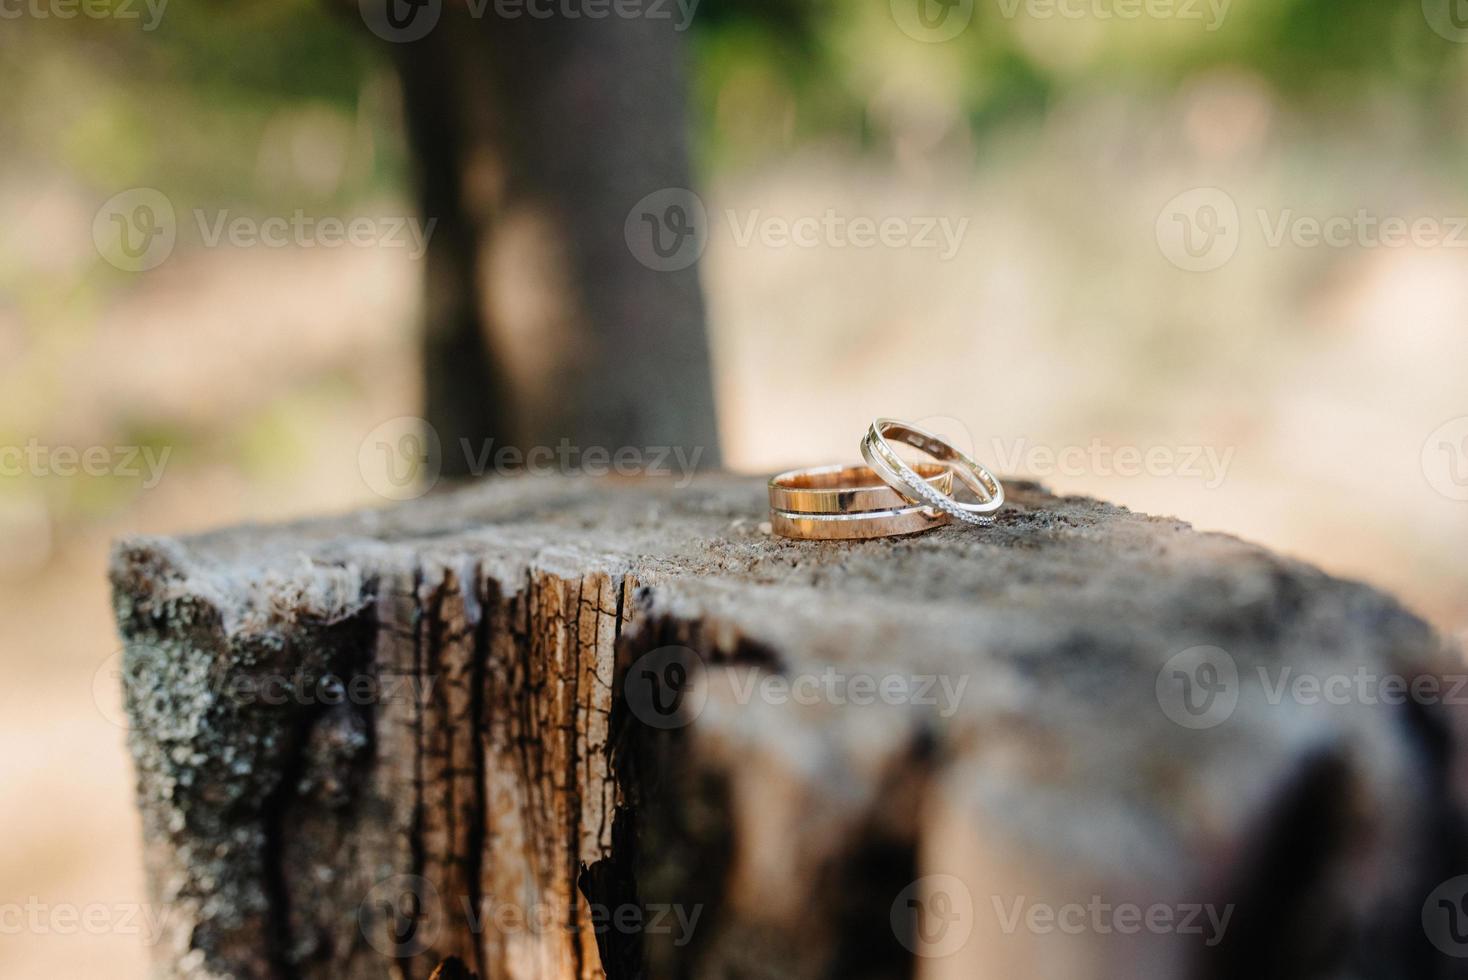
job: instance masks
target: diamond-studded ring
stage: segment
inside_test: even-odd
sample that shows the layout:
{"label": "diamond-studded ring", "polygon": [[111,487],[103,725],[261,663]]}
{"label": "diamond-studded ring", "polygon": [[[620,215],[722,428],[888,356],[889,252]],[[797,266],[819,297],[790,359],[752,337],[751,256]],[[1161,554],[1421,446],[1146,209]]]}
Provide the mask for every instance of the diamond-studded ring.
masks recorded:
{"label": "diamond-studded ring", "polygon": [[[1004,491],[1001,482],[984,466],[938,436],[912,425],[892,419],[882,418],[874,422],[861,443],[861,452],[868,465],[891,487],[913,504],[924,504],[963,522],[976,526],[991,526],[994,522],[992,515],[1004,505]],[[955,475],[979,500],[975,503],[963,502],[930,486],[890,445],[889,438],[910,446],[952,467]]]}

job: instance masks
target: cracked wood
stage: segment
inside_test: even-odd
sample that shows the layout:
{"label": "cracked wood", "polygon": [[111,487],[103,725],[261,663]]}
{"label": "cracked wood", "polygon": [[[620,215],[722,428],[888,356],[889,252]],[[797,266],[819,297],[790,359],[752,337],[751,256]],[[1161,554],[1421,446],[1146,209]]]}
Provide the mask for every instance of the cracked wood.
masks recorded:
{"label": "cracked wood", "polygon": [[[850,545],[779,541],[762,532],[763,482],[711,475],[686,488],[628,481],[505,480],[380,511],[291,525],[119,542],[111,564],[152,896],[168,910],[159,966],[173,977],[425,977],[448,955],[485,978],[1024,976],[1460,976],[1460,964],[1433,951],[1417,919],[1431,887],[1464,869],[1462,714],[1442,704],[1360,705],[1336,711],[1268,697],[1255,675],[1332,675],[1364,669],[1414,679],[1461,669],[1426,626],[1387,596],[1230,538],[1018,482],[996,528]],[[1099,896],[1112,903],[1208,903],[1233,910],[1227,932],[1213,947],[1179,934],[1055,934],[1003,927],[1015,900],[1059,907]],[[1238,706],[1213,728],[1176,725],[1159,703],[1158,676],[1178,652],[1207,645],[1225,650],[1239,673]],[[681,647],[701,665],[702,708],[685,728],[643,726],[622,695],[630,665],[662,647]],[[951,879],[969,900],[966,942],[934,958],[893,914],[915,881]],[[788,696],[827,676],[946,680],[937,701]],[[599,908],[678,909],[682,928],[603,929]]]}

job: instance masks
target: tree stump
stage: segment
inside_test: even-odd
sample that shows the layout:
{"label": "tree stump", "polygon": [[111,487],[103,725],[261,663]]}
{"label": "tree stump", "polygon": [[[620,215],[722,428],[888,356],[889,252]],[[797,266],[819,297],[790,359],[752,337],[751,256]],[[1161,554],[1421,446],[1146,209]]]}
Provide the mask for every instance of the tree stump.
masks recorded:
{"label": "tree stump", "polygon": [[486,980],[592,977],[853,977],[994,978],[1430,977],[1462,975],[1464,758],[1453,659],[1426,625],[1386,596],[1228,537],[1015,481],[997,527],[859,544],[783,542],[767,533],[762,480],[708,475],[688,484],[564,478],[500,480],[380,511],[277,527],[243,527],[186,539],[138,538],[118,543],[111,565],[152,898],[166,913],[160,971],[176,977],[426,978],[449,955]]}

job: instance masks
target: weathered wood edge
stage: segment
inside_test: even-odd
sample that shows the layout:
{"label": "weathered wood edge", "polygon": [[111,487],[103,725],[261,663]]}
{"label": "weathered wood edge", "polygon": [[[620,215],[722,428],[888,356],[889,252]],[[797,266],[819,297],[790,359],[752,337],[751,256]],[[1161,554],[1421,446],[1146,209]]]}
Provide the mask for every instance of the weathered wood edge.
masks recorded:
{"label": "weathered wood edge", "polygon": [[[360,954],[297,948],[278,907],[298,885],[274,865],[291,845],[275,810],[304,787],[323,797],[291,818],[320,834],[335,820],[332,794],[362,804],[341,774],[363,779],[363,747],[383,737],[350,713],[219,711],[200,679],[231,667],[341,669],[343,656],[392,661],[388,624],[485,633],[469,643],[430,644],[470,676],[493,638],[485,603],[528,623],[525,596],[554,592],[552,616],[587,583],[613,597],[611,622],[586,644],[580,664],[600,677],[615,646],[622,662],[672,640],[714,661],[756,659],[767,669],[792,673],[831,663],[872,666],[894,661],[867,629],[904,636],[904,668],[934,670],[974,653],[974,626],[989,661],[961,667],[986,673],[986,700],[949,725],[915,712],[796,711],[718,701],[681,740],[697,739],[696,762],[737,798],[743,772],[780,773],[779,730],[828,749],[830,772],[794,771],[804,804],[845,797],[825,844],[790,833],[790,861],[720,869],[722,893],[706,896],[738,924],[699,953],[737,963],[740,945],[765,957],[797,940],[757,907],[775,894],[797,909],[810,871],[866,853],[896,855],[897,877],[918,871],[937,840],[950,855],[991,834],[1020,849],[1073,851],[1097,876],[1143,883],[1177,860],[1191,866],[1181,877],[1224,892],[1240,885],[1215,878],[1248,863],[1233,855],[1208,860],[1205,845],[1243,845],[1249,818],[1322,769],[1297,743],[1267,744],[1300,721],[1267,716],[1201,740],[1156,718],[1115,732],[1121,745],[1091,745],[1103,708],[1145,709],[1138,683],[1098,692],[1121,676],[1151,679],[1164,656],[1192,643],[1227,640],[1243,662],[1263,656],[1311,667],[1365,662],[1411,674],[1453,666],[1430,630],[1389,598],[1240,542],[1080,498],[1053,498],[1034,486],[1016,486],[1014,510],[987,540],[944,531],[920,540],[853,546],[777,543],[760,534],[758,483],[710,477],[686,492],[663,489],[577,529],[591,491],[567,481],[449,495],[402,511],[173,540],[137,539],[118,543],[111,570],[124,639],[152,650],[128,674],[154,893],[185,908],[170,956],[182,975],[285,975],[309,965],[353,963]],[[1388,746],[1382,759],[1363,762],[1324,752],[1355,793],[1424,797],[1404,826],[1384,830],[1392,849],[1400,850],[1433,810],[1443,831],[1457,833],[1455,721],[1435,711],[1409,721],[1443,743],[1438,792],[1393,772],[1413,749],[1382,733],[1403,719],[1376,714],[1351,720],[1336,744]],[[341,903],[402,867],[424,869],[421,842],[371,837],[420,818],[386,786],[369,796],[379,809],[348,849],[376,866],[336,889]],[[1043,763],[1057,751],[1073,754],[1066,790],[1104,814],[1113,839],[1100,849],[1048,804],[1045,786],[995,785],[993,761]],[[1155,755],[1176,766],[1168,742],[1186,742],[1195,770],[1169,773],[1198,792],[1191,804],[1151,813],[1156,790],[1119,781],[1118,762]],[[1075,538],[1098,535],[1112,592],[1096,593]],[[1181,578],[1152,598],[1126,594],[1147,559]],[[689,884],[644,853],[627,872],[675,893]],[[873,720],[888,740],[855,768],[849,755]],[[440,853],[443,875],[475,840],[469,832]],[[1140,873],[1132,860],[1107,861],[1139,846],[1159,852]],[[491,499],[496,534],[477,534],[480,501]],[[848,940],[832,936],[821,956],[852,960]],[[972,571],[975,562],[1022,580],[1016,588]],[[685,796],[654,818],[678,822],[694,802]],[[1216,827],[1191,827],[1199,809],[1217,806]],[[1077,592],[1036,607],[1037,595],[1063,585]],[[738,819],[738,799],[725,799],[724,835]],[[831,920],[872,926],[866,907]],[[639,525],[634,512],[643,505],[664,511]],[[670,831],[692,840],[708,829],[680,826]],[[1450,866],[1444,852],[1412,865]],[[644,762],[632,792],[652,785]],[[452,711],[484,711],[472,695]],[[895,787],[909,804],[887,813]],[[1373,886],[1409,892],[1418,881]],[[883,582],[882,568],[897,568],[905,577]],[[876,891],[898,884],[888,868]],[[796,831],[810,813],[786,814]],[[422,650],[422,634],[397,651]],[[655,737],[623,757],[645,755]],[[934,555],[951,571],[936,576]]]}

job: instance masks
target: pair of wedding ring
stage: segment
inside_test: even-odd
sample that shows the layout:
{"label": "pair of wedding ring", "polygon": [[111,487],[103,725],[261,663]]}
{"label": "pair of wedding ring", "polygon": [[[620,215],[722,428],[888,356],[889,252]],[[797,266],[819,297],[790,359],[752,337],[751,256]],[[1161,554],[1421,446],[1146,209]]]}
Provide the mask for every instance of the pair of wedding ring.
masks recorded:
{"label": "pair of wedding ring", "polygon": [[[781,536],[808,540],[859,540],[920,533],[957,521],[974,526],[992,526],[994,513],[1005,503],[1003,485],[985,467],[938,436],[909,424],[890,419],[877,419],[860,444],[866,466],[837,465],[789,471],[771,478],[769,489],[772,531]],[[935,462],[911,464],[897,454],[889,439],[916,449],[930,456]],[[955,478],[975,500],[961,500],[952,492]]]}

